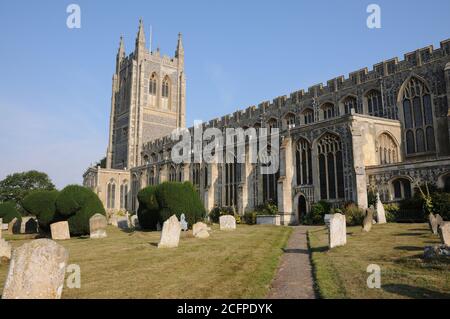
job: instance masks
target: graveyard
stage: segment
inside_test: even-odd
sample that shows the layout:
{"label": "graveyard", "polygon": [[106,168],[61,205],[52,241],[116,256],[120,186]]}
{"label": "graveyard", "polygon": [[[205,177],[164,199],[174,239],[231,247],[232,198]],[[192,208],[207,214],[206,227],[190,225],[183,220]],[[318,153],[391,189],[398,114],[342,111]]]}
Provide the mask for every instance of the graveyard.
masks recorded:
{"label": "graveyard", "polygon": [[[61,298],[99,298],[103,299],[118,298],[264,298],[268,291],[284,246],[291,232],[291,228],[265,225],[238,225],[234,231],[220,231],[218,224],[212,225],[209,238],[195,238],[191,230],[181,233],[178,248],[157,248],[161,235],[161,231],[142,231],[131,229],[121,229],[111,225],[106,228],[107,238],[92,239],[88,236],[74,237],[67,240],[58,240],[57,243],[67,249],[69,255],[68,264],[79,264],[81,271],[81,289],[64,289]],[[12,234],[3,233],[3,237],[15,248],[19,247],[34,240],[37,234]],[[0,263],[0,296],[4,286],[9,264]]]}
{"label": "graveyard", "polygon": [[[429,226],[424,223],[409,224],[393,223],[374,225],[369,233],[362,231],[360,226],[347,227],[347,245],[328,250],[328,230],[321,226],[316,226],[309,230],[309,242],[311,253],[311,259],[315,273],[316,287],[320,298],[360,298],[367,299],[390,298],[450,298],[450,261],[448,257],[429,260],[423,258],[425,246],[440,245],[439,237],[431,232]],[[371,289],[365,284],[369,274],[366,270],[369,264],[375,264],[381,266],[381,289]]]}

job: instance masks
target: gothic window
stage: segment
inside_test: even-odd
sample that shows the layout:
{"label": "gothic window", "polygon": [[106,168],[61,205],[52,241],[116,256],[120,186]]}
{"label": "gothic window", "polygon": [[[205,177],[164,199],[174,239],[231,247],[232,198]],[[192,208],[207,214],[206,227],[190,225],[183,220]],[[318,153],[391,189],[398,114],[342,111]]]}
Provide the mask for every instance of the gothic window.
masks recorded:
{"label": "gothic window", "polygon": [[154,185],[156,184],[155,173],[155,169],[152,167],[148,173],[148,185]]}
{"label": "gothic window", "polygon": [[145,165],[149,164],[149,156],[148,155],[144,155],[143,160],[143,165]]}
{"label": "gothic window", "polygon": [[310,109],[308,109],[303,112],[304,122],[305,124],[309,124],[314,122],[314,112]]}
{"label": "gothic window", "polygon": [[399,179],[395,179],[392,183],[393,199],[395,200],[404,199],[408,199],[412,197],[411,185],[410,181],[404,178],[397,178]]}
{"label": "gothic window", "polygon": [[128,182],[126,181],[124,181],[120,187],[120,208],[125,210],[127,209],[128,195]]}
{"label": "gothic window", "polygon": [[357,101],[355,97],[350,96],[346,98],[345,98],[343,102],[344,108],[344,114],[349,114],[351,113],[351,109],[354,109],[356,113],[357,111],[358,113],[357,105]]}
{"label": "gothic window", "polygon": [[330,133],[328,133],[322,137],[318,143],[319,167],[320,191],[321,199],[325,200],[344,199],[344,186],[343,161],[342,144],[339,137]]}
{"label": "gothic window", "polygon": [[114,180],[112,180],[108,183],[107,188],[107,208],[110,209],[114,209],[115,207],[115,188],[116,188]]}
{"label": "gothic window", "polygon": [[382,97],[380,92],[376,90],[370,90],[366,95],[368,113],[369,115],[374,116],[382,117],[383,115],[383,108]]}
{"label": "gothic window", "polygon": [[137,206],[137,195],[140,189],[139,180],[137,176],[133,174],[132,181],[132,211],[135,212],[136,212]]}
{"label": "gothic window", "polygon": [[200,188],[200,164],[198,163],[194,163],[193,166],[192,170],[193,184],[197,190]]}
{"label": "gothic window", "polygon": [[304,139],[300,139],[297,143],[296,150],[296,169],[297,185],[312,185],[312,164],[311,151],[311,147],[308,141]]}
{"label": "gothic window", "polygon": [[151,78],[149,80],[149,94],[155,96],[157,93],[157,80],[156,75],[154,72],[151,76]]}
{"label": "gothic window", "polygon": [[290,129],[295,127],[295,115],[291,113],[290,113],[286,115],[284,119],[285,126],[284,128]]}
{"label": "gothic window", "polygon": [[380,165],[389,164],[395,163],[399,161],[398,156],[398,148],[396,143],[391,136],[386,133],[382,133],[379,137],[377,141],[377,150],[378,154],[379,162]]}
{"label": "gothic window", "polygon": [[335,108],[333,104],[329,103],[325,103],[322,107],[323,117],[324,120],[329,119],[335,117]]}
{"label": "gothic window", "polygon": [[161,94],[162,98],[162,108],[165,109],[169,109],[169,105],[170,89],[170,81],[168,77],[166,76],[163,81],[162,84],[162,90]]}
{"label": "gothic window", "polygon": [[176,168],[172,165],[171,167],[170,165],[169,174],[169,181],[173,182],[177,181],[177,173]]}
{"label": "gothic window", "polygon": [[278,123],[277,119],[273,118],[272,118],[267,122],[267,126],[272,132],[272,129],[277,128],[278,128]]}
{"label": "gothic window", "polygon": [[[263,184],[263,202],[266,203],[270,202],[275,203],[277,203],[278,197],[278,191],[277,187],[279,176],[279,169],[276,173],[270,174],[262,174]],[[274,156],[278,156],[278,154],[272,154],[271,147],[269,144],[267,148],[267,153],[270,157]],[[270,163],[269,163],[265,165],[270,165]]]}
{"label": "gothic window", "polygon": [[412,77],[406,85],[403,90],[402,100],[404,120],[405,135],[407,150],[407,154],[411,154],[429,152],[435,151],[435,141],[433,119],[432,104],[430,92],[427,86],[421,80]]}

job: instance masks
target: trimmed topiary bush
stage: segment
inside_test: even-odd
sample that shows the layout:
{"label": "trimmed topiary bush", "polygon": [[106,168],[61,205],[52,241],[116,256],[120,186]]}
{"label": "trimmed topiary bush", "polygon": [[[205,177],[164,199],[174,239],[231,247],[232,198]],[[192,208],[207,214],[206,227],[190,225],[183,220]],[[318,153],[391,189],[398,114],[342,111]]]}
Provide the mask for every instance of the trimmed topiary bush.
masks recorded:
{"label": "trimmed topiary bush", "polygon": [[7,202],[3,203],[0,203],[0,219],[1,217],[3,221],[3,223],[7,223],[11,222],[14,218],[17,218],[19,222],[20,220],[21,222],[22,218],[17,209],[15,204],[12,202]]}
{"label": "trimmed topiary bush", "polygon": [[45,190],[32,191],[33,192],[26,196],[22,202],[22,206],[26,212],[37,217],[39,225],[39,228],[47,232],[50,230],[50,224],[58,220],[57,216],[56,203],[57,198],[60,193],[56,190],[49,191]]}
{"label": "trimmed topiary bush", "polygon": [[105,210],[102,203],[96,194],[91,189],[76,185],[69,185],[62,190],[57,198],[56,203],[57,212],[61,215],[63,220],[67,220],[69,224],[70,232],[73,235],[84,235],[89,234],[89,219],[94,215],[98,213],[106,216]]}
{"label": "trimmed topiary bush", "polygon": [[205,217],[205,210],[197,192],[194,187],[190,182],[178,183],[180,182],[165,182],[159,185],[147,187],[139,192],[138,197],[139,203],[138,216],[142,229],[155,229],[157,222],[161,224],[171,216],[175,214],[180,219],[181,214],[185,214],[186,219],[190,226],[201,220]]}

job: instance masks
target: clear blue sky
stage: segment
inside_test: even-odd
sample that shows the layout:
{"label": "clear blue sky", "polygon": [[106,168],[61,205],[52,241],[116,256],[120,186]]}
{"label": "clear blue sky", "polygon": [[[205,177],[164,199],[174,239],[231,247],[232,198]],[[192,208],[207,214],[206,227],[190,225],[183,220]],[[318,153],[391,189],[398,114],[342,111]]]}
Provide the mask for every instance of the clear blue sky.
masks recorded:
{"label": "clear blue sky", "polygon": [[[81,183],[81,176],[87,166],[103,157],[106,151],[111,92],[111,79],[120,34],[124,35],[127,54],[133,50],[139,17],[143,18],[148,38],[149,25],[153,25],[154,47],[159,46],[164,54],[174,55],[178,31],[183,33],[187,76],[187,121],[190,126],[195,119],[208,120],[321,82],[379,62],[431,44],[438,46],[440,41],[450,37],[450,0],[414,1],[410,0],[280,1],[215,1],[209,0],[171,1],[60,1],[11,1],[1,0],[0,6],[0,179],[13,172],[34,169],[46,171],[60,188],[70,183]],[[382,29],[371,29],[366,28],[366,6],[371,3],[380,4],[382,11]],[[74,2],[81,6],[81,29],[67,29],[66,24],[66,6]]]}

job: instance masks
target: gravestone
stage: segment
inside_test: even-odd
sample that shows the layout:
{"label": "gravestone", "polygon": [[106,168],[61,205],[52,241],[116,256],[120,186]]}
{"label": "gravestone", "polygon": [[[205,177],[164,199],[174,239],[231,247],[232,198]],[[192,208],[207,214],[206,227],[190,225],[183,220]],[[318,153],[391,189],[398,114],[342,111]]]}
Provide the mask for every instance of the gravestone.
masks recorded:
{"label": "gravestone", "polygon": [[8,273],[2,296],[3,299],[60,299],[63,289],[66,267],[68,260],[68,252],[65,248],[53,241],[48,239],[38,239],[25,244],[13,251]]}
{"label": "gravestone", "polygon": [[431,212],[429,215],[429,222],[430,228],[433,234],[437,235],[438,233],[438,223],[436,218]]}
{"label": "gravestone", "polygon": [[346,220],[345,215],[338,213],[333,214],[333,215],[330,220],[329,235],[329,248],[331,249],[335,247],[342,246],[346,244]]}
{"label": "gravestone", "polygon": [[438,230],[441,241],[442,244],[447,246],[450,247],[450,222],[442,223]]}
{"label": "gravestone", "polygon": [[138,217],[137,215],[132,215],[130,219],[130,221],[131,227],[138,228],[140,228]]}
{"label": "gravestone", "polygon": [[89,221],[90,229],[90,238],[93,239],[97,239],[106,238],[107,236],[106,230],[107,224],[107,220],[105,216],[97,213],[91,217]]}
{"label": "gravestone", "polygon": [[369,208],[369,209],[366,210],[366,214],[364,219],[363,222],[363,231],[368,232],[370,232],[371,229],[373,224],[373,210]]}
{"label": "gravestone", "polygon": [[185,214],[183,212],[180,217],[180,222],[181,228],[183,231],[187,231],[188,229],[188,224],[185,218]]}
{"label": "gravestone", "polygon": [[37,233],[38,229],[38,224],[35,217],[22,217],[22,220],[20,224],[20,234],[32,234]]}
{"label": "gravestone", "polygon": [[178,247],[181,230],[181,226],[180,223],[177,218],[176,215],[173,215],[163,223],[163,227],[159,244],[158,243],[158,248],[173,248]]}
{"label": "gravestone", "polygon": [[117,220],[117,227],[120,229],[128,229],[129,227],[129,220],[126,216],[124,217],[118,217]]}
{"label": "gravestone", "polygon": [[112,215],[110,216],[108,221],[110,225],[112,225],[116,227],[118,227],[118,217],[116,215]]}
{"label": "gravestone", "polygon": [[377,223],[380,224],[384,224],[386,223],[386,219],[385,210],[382,202],[381,201],[379,193],[378,192],[376,196],[377,198],[376,206],[377,218]]}
{"label": "gravestone", "polygon": [[438,228],[444,224],[444,221],[442,217],[438,214],[435,215],[435,216],[438,227]]}
{"label": "gravestone", "polygon": [[1,238],[0,239],[0,261],[3,261],[4,259],[9,260],[11,259],[11,254],[12,248],[10,244],[5,240]]}
{"label": "gravestone", "polygon": [[12,234],[16,234],[20,232],[20,223],[17,218],[13,218],[8,224],[8,233]]}
{"label": "gravestone", "polygon": [[193,225],[193,233],[194,237],[201,238],[208,238],[210,235],[208,231],[208,227],[209,228],[205,223],[201,222],[197,222],[197,223]]}
{"label": "gravestone", "polygon": [[220,230],[232,230],[236,229],[236,220],[234,216],[228,215],[223,215],[222,217],[221,215],[219,219],[220,223]]}
{"label": "gravestone", "polygon": [[62,221],[60,222],[54,223],[50,225],[51,231],[51,235],[53,240],[65,240],[70,239],[70,236],[69,225],[67,221]]}

